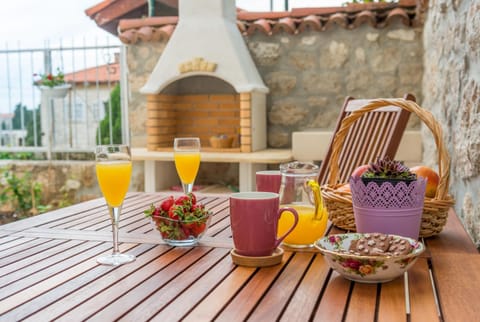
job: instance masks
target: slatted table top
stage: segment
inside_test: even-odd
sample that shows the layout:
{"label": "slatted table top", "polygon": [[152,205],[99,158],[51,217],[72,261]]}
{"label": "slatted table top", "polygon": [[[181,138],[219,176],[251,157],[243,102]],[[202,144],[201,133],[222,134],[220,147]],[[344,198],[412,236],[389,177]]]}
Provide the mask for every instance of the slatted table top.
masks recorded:
{"label": "slatted table top", "polygon": [[[376,321],[471,321],[480,320],[478,293],[480,289],[480,256],[452,211],[442,234],[425,240],[427,251],[406,275],[391,282],[380,284],[363,284],[349,281],[330,270],[322,255],[314,250],[301,252],[285,249],[282,264],[261,268],[235,266],[229,254],[232,246],[229,218],[228,195],[199,194],[198,199],[215,213],[210,229],[200,244],[195,247],[170,247],[164,244],[142,213],[150,204],[159,202],[168,195],[160,193],[130,193],[124,204],[120,225],[121,251],[137,255],[134,263],[116,267],[97,265],[96,258],[102,254],[111,252],[112,238],[109,218],[103,199],[86,202],[6,225],[0,226],[0,321],[44,321],[48,320],[67,321],[89,320],[158,321],[207,321],[211,320],[228,321],[250,320],[255,321]],[[341,232],[333,228],[330,233]]]}

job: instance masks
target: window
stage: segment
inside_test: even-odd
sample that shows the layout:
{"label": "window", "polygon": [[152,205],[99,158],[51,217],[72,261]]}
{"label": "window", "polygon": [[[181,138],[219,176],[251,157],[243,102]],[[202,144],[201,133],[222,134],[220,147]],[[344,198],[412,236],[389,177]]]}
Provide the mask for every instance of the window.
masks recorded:
{"label": "window", "polygon": [[74,121],[84,121],[85,119],[85,106],[83,102],[76,102],[73,106],[72,117]]}

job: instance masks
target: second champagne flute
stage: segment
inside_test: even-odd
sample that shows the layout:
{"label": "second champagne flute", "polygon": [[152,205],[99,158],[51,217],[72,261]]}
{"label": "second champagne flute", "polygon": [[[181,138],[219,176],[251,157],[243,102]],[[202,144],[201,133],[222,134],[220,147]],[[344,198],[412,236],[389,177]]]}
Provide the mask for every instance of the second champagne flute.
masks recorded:
{"label": "second champagne flute", "polygon": [[200,162],[200,138],[174,138],[174,157],[176,169],[182,183],[183,190],[185,194],[191,193],[193,189],[193,185],[199,168]]}

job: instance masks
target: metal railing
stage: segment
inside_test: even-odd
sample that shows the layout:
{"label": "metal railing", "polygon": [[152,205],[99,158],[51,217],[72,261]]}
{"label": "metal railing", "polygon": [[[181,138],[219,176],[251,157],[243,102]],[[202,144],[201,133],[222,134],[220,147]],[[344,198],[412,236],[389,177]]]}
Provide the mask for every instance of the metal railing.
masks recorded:
{"label": "metal railing", "polygon": [[[65,46],[61,43],[55,47],[24,49],[10,49],[7,44],[0,52],[0,86],[0,152],[26,152],[43,153],[47,159],[52,159],[52,153],[91,152],[98,142],[99,124],[106,114],[112,116],[112,107],[111,94],[117,83],[121,83],[121,91],[125,90],[124,63],[124,47],[119,45],[109,45],[107,40],[107,45],[79,45]],[[34,74],[56,73],[59,68],[68,78],[68,83],[72,86],[64,98],[53,98],[40,89],[34,82]],[[122,120],[122,141],[128,143],[126,111],[126,106],[121,106]],[[121,70],[113,75],[113,65]],[[110,140],[113,140],[111,130],[109,130]],[[120,99],[122,105],[124,100]]]}

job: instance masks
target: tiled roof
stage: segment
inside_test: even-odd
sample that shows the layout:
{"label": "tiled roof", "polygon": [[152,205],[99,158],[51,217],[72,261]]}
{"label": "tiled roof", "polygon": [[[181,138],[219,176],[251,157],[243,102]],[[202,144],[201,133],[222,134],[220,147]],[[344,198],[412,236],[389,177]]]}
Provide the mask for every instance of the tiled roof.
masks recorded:
{"label": "tiled roof", "polygon": [[120,66],[118,62],[116,62],[111,64],[94,67],[70,73],[65,74],[65,81],[69,83],[82,84],[85,82],[87,82],[91,84],[95,84],[98,79],[98,83],[103,84],[110,82],[112,83],[120,81]]}
{"label": "tiled roof", "polygon": [[7,120],[12,119],[14,118],[14,114],[12,113],[0,113],[0,120]]}
{"label": "tiled roof", "polygon": [[[366,23],[374,28],[383,28],[397,21],[401,22],[406,26],[413,27],[418,26],[421,22],[416,0],[402,0],[398,3],[387,3],[355,4],[344,7],[318,8],[305,8],[293,9],[288,12],[253,12],[237,10],[237,25],[240,31],[247,36],[256,33],[262,33],[269,36],[280,33],[297,34],[307,30],[322,31],[337,27],[348,29],[354,29]],[[141,41],[146,42],[170,38],[179,17],[149,17],[138,19],[120,19],[117,32],[122,43],[133,44]]]}

